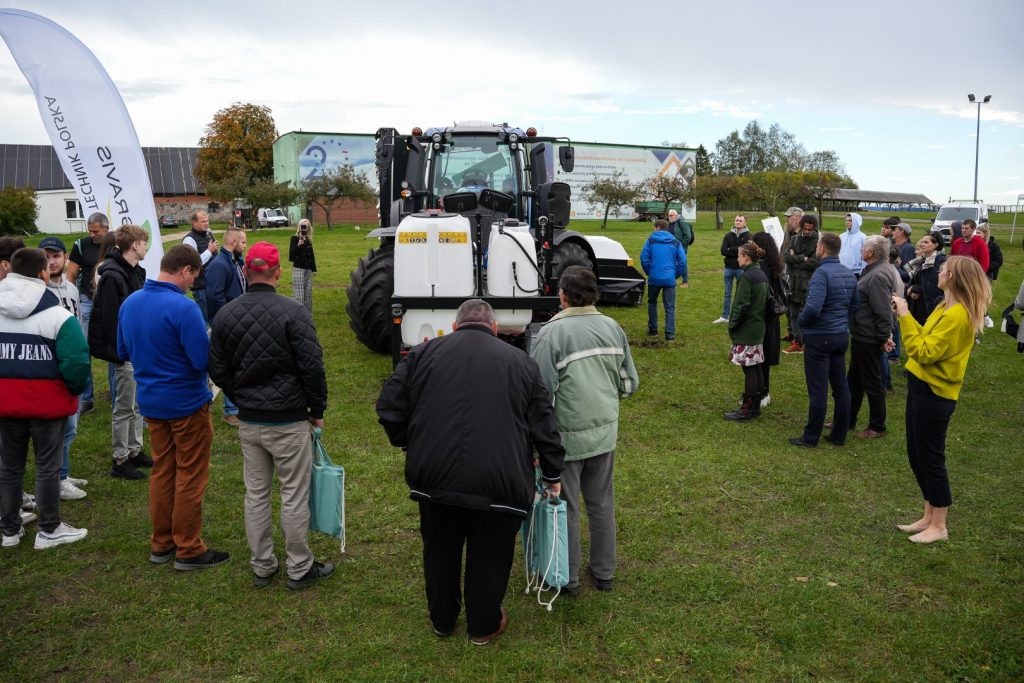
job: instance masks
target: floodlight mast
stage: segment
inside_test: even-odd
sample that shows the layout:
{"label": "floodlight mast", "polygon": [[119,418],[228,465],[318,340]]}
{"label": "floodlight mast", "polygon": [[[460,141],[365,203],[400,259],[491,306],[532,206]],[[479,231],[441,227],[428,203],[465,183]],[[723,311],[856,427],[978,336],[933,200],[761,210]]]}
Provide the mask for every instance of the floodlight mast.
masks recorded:
{"label": "floodlight mast", "polygon": [[978,196],[977,188],[978,184],[978,172],[980,143],[980,110],[982,104],[987,103],[991,100],[991,95],[986,95],[981,101],[977,100],[974,94],[970,93],[968,97],[969,102],[977,105],[976,147],[976,152],[973,199],[976,203]]}

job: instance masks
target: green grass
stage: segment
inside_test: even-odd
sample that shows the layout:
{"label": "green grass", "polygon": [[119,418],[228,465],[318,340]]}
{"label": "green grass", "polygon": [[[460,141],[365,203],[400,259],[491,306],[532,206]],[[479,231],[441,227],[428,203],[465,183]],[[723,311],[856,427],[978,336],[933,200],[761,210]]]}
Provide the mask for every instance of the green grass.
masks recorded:
{"label": "green grass", "polygon": [[[231,563],[206,572],[182,573],[148,564],[147,485],[109,478],[110,439],[105,367],[94,363],[98,409],[82,420],[73,452],[73,475],[90,479],[88,498],[62,505],[66,521],[91,530],[85,542],[44,552],[33,551],[31,534],[20,547],[0,553],[4,613],[0,620],[0,680],[236,679],[401,680],[1020,680],[1024,675],[1024,549],[1024,370],[1011,338],[990,330],[974,352],[948,440],[948,462],[956,502],[950,516],[950,541],[923,548],[908,543],[893,525],[914,519],[921,502],[906,461],[902,420],[906,379],[895,372],[896,391],[888,397],[889,434],[881,440],[810,451],[791,448],[785,438],[800,433],[807,407],[800,356],[786,356],[772,374],[772,404],[754,424],[730,424],[721,418],[742,392],[741,372],[727,362],[728,341],[723,327],[710,325],[722,305],[720,239],[711,214],[701,214],[690,259],[691,289],[679,291],[678,341],[669,345],[647,341],[645,308],[608,308],[632,339],[642,387],[623,407],[616,477],[620,560],[615,591],[558,600],[550,615],[523,594],[523,569],[517,557],[506,602],[511,624],[505,635],[486,648],[471,647],[462,636],[440,641],[432,634],[426,613],[416,509],[403,482],[403,454],[388,445],[372,407],[391,362],[362,348],[348,329],[344,306],[348,273],[371,245],[349,226],[317,230],[316,318],[328,364],[330,401],[325,435],[330,454],[347,469],[348,552],[341,557],[336,540],[312,535],[316,555],[339,564],[334,577],[300,594],[287,591],[280,579],[262,592],[251,588],[242,514],[242,463],[235,431],[217,420],[203,533],[209,545],[232,552]],[[1003,240],[1007,263],[995,287],[994,314],[1012,300],[1024,274],[1024,255]],[[649,228],[639,223],[613,223],[606,232],[636,257]],[[261,231],[249,238],[286,245],[291,230]],[[573,224],[585,232],[599,233],[597,221]],[[826,218],[826,229],[840,230],[839,216]],[[280,291],[291,294],[287,273]]]}

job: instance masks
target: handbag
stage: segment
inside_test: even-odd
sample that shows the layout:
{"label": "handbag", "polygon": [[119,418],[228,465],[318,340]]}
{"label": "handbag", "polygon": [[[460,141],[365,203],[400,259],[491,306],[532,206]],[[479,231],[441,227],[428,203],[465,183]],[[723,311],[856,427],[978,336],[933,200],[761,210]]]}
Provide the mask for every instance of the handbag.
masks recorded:
{"label": "handbag", "polygon": [[769,283],[768,291],[768,295],[766,303],[767,309],[769,313],[775,316],[780,316],[786,312],[787,308],[785,300],[781,294],[777,294]]}
{"label": "handbag", "polygon": [[343,467],[332,462],[326,452],[321,439],[322,430],[316,427],[313,431],[313,457],[309,499],[310,513],[309,529],[340,539],[341,553],[345,552],[346,541],[345,532],[345,512],[344,491],[345,475]]}
{"label": "handbag", "polygon": [[[536,592],[538,604],[544,605],[550,613],[554,601],[569,581],[568,568],[568,542],[567,509],[565,501],[558,497],[544,495],[543,487],[538,483],[533,504],[522,526],[527,582],[525,593]],[[554,591],[554,595],[546,603],[542,598],[542,593]]]}

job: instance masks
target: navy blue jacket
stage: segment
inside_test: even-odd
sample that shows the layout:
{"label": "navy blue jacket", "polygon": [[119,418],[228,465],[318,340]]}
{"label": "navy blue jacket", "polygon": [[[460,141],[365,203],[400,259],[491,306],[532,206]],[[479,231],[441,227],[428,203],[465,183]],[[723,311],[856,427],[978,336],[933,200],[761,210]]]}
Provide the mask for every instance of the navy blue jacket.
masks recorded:
{"label": "navy blue jacket", "polygon": [[648,276],[648,284],[656,286],[676,286],[676,278],[682,278],[684,283],[688,281],[686,253],[680,241],[676,239],[672,233],[665,230],[656,230],[650,236],[643,246],[641,254],[641,265],[644,271]]}
{"label": "navy blue jacket", "polygon": [[208,320],[212,322],[220,309],[229,302],[240,296],[245,292],[244,281],[241,274],[241,268],[244,263],[241,257],[236,257],[227,249],[223,247],[207,265],[205,271]]}
{"label": "navy blue jacket", "polygon": [[849,330],[848,320],[851,312],[857,309],[859,302],[859,296],[856,278],[851,270],[840,263],[838,257],[832,256],[821,260],[809,283],[805,305],[798,318],[799,326],[804,336],[848,334]]}

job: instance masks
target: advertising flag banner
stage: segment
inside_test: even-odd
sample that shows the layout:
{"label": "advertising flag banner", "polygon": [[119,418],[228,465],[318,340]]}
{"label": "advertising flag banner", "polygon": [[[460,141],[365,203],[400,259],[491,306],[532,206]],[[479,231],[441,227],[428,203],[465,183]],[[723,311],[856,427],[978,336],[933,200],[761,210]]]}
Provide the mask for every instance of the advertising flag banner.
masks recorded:
{"label": "advertising flag banner", "polygon": [[89,49],[64,28],[41,16],[17,9],[0,9],[0,33],[34,92],[42,119],[66,176],[76,191],[85,216],[99,211],[107,215],[112,229],[124,224],[138,224],[150,233],[149,250],[142,264],[151,280],[157,277],[163,252],[149,175],[135,129],[118,90],[103,67]]}

